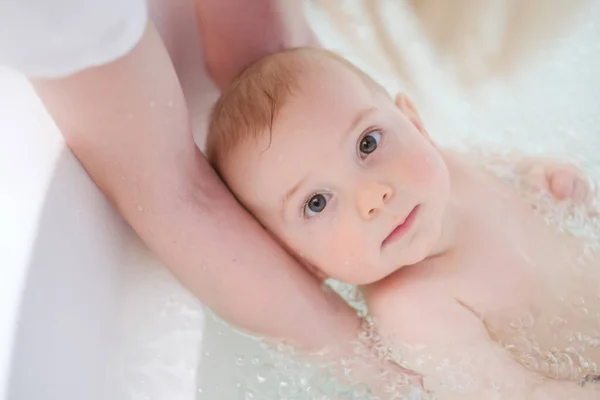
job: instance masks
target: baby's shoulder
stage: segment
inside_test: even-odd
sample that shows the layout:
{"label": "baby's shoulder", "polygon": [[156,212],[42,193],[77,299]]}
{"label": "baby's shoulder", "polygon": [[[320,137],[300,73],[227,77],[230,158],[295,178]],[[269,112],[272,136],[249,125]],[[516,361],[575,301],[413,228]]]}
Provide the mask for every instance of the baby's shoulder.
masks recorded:
{"label": "baby's shoulder", "polygon": [[388,314],[392,313],[397,316],[401,315],[406,318],[409,318],[426,303],[439,302],[451,297],[444,291],[440,291],[436,284],[423,278],[417,274],[394,274],[378,282],[371,285],[365,293],[365,298],[371,316],[384,318]]}
{"label": "baby's shoulder", "polygon": [[480,320],[453,295],[451,291],[445,290],[438,285],[432,284],[424,280],[416,280],[411,282],[382,282],[371,288],[366,296],[369,312],[381,334],[392,337],[399,343],[426,344],[446,344],[456,342],[469,342],[464,338],[482,338]]}

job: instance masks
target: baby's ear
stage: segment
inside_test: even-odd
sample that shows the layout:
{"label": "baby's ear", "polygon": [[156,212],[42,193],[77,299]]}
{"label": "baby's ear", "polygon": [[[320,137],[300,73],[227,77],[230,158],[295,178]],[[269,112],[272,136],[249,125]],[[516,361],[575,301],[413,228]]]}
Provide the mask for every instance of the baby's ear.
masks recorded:
{"label": "baby's ear", "polygon": [[433,142],[425,128],[418,112],[416,108],[412,102],[409,97],[402,93],[398,93],[395,99],[395,103],[398,108],[409,120],[425,138],[433,144]]}

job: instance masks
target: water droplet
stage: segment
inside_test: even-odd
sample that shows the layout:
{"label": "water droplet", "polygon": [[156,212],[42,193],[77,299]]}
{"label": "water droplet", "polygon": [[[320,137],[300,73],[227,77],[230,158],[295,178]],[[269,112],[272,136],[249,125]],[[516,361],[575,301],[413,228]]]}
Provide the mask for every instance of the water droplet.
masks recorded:
{"label": "water droplet", "polygon": [[581,296],[580,296],[574,300],[573,303],[574,306],[583,306],[585,303],[585,299]]}
{"label": "water droplet", "polygon": [[236,356],[235,364],[238,366],[243,366],[245,363],[245,357],[243,356],[238,356],[237,358]]}
{"label": "water droplet", "polygon": [[355,399],[363,398],[367,398],[366,397],[370,392],[369,387],[364,384],[360,383],[356,385],[353,388],[352,394]]}
{"label": "water droplet", "polygon": [[284,380],[279,383],[279,387],[278,392],[281,397],[286,398],[299,395],[301,393],[300,390],[295,383],[296,382]]}
{"label": "water droplet", "polygon": [[138,204],[137,209],[140,213],[141,212],[144,210],[143,206],[139,205]]}

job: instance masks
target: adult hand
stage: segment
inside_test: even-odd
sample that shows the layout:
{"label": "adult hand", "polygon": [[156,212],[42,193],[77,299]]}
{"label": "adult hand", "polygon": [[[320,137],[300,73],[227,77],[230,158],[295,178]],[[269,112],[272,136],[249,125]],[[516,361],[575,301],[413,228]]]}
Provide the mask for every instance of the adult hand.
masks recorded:
{"label": "adult hand", "polygon": [[237,75],[249,65],[264,55],[285,49],[301,46],[319,46],[318,40],[308,25],[303,8],[303,0],[255,0],[251,1],[237,0],[196,0],[196,5],[200,30],[207,69],[212,79],[222,89]]}

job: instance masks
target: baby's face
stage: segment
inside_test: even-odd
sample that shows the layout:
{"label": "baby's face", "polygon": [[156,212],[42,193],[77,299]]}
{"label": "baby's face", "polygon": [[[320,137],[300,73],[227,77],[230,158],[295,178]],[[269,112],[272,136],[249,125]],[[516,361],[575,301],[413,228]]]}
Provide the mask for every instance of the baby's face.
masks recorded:
{"label": "baby's face", "polygon": [[348,283],[367,284],[379,280],[405,265],[415,264],[425,258],[439,240],[442,216],[449,196],[449,180],[447,168],[440,154],[421,127],[416,111],[401,99],[396,104],[384,94],[373,93],[353,71],[332,62],[301,78],[299,89],[291,95],[274,122],[271,134],[267,131],[258,141],[239,145],[222,168],[222,173],[231,188],[250,211],[290,249],[302,259],[328,276]]}

